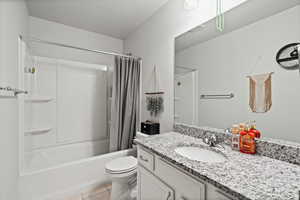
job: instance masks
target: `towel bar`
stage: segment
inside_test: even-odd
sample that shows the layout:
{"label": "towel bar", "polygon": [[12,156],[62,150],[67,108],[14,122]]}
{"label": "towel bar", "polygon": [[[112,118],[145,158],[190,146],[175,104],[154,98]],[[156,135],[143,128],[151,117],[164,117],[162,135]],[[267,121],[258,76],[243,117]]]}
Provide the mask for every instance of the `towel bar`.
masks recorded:
{"label": "towel bar", "polygon": [[0,85],[0,91],[13,92],[15,97],[16,96],[19,94],[27,94],[28,92],[27,91],[14,88],[8,87],[1,87]]}
{"label": "towel bar", "polygon": [[224,94],[210,95],[206,95],[204,94],[200,95],[200,99],[230,99],[234,97],[234,94],[232,93],[228,94]]}

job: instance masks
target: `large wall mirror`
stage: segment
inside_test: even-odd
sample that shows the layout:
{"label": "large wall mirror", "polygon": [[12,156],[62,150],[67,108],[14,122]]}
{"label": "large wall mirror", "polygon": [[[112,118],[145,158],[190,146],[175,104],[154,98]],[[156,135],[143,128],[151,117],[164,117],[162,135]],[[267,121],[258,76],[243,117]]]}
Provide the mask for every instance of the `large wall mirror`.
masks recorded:
{"label": "large wall mirror", "polygon": [[[300,132],[298,126],[300,122],[300,82],[299,63],[300,37],[300,0],[250,0],[245,3],[225,13],[225,29],[221,33],[216,27],[216,19],[207,22],[177,37],[175,41],[175,51],[174,102],[175,106],[174,117],[175,123],[180,123],[219,128],[229,128],[234,124],[255,120],[258,128],[262,133],[262,137],[268,137],[296,142],[300,142]],[[280,49],[291,43],[296,44],[283,49],[277,59],[288,58],[286,62],[277,61],[276,56]],[[258,81],[256,75],[266,76],[264,81]],[[254,106],[268,108],[255,112]],[[266,83],[266,79],[272,83]],[[250,80],[254,81],[252,85]]]}

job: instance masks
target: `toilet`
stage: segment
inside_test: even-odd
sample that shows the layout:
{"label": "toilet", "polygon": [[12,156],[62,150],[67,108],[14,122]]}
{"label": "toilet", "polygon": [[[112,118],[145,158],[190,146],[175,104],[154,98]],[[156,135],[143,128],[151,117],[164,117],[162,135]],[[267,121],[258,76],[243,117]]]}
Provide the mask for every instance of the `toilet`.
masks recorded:
{"label": "toilet", "polygon": [[135,157],[131,156],[125,156],[127,157],[123,157],[115,159],[107,163],[105,167],[106,173],[110,175],[112,182],[111,200],[134,200],[135,198],[132,194],[133,185],[137,184],[136,183],[137,169],[137,160]]}

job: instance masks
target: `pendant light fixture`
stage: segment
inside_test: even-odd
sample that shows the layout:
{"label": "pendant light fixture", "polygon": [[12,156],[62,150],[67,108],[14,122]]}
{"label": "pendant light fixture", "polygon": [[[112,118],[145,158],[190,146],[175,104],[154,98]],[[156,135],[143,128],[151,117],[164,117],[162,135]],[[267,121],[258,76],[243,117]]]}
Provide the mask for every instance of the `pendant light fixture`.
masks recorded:
{"label": "pendant light fixture", "polygon": [[198,0],[184,0],[184,6],[183,4],[184,8],[184,9],[188,10],[192,10],[197,8],[198,6]]}
{"label": "pendant light fixture", "polygon": [[223,0],[215,0],[217,1],[216,4],[216,26],[217,30],[221,31],[220,32],[224,31],[225,24],[225,20],[223,10]]}

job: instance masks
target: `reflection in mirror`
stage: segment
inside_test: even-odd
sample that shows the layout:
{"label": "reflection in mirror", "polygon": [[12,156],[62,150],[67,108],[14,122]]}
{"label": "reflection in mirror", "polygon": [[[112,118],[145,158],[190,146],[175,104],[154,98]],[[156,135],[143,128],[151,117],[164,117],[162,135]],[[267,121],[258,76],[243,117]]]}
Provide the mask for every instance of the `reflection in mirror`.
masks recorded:
{"label": "reflection in mirror", "polygon": [[198,113],[197,109],[198,105],[197,101],[198,93],[198,72],[196,69],[185,67],[180,66],[176,66],[175,69],[175,80],[174,84],[175,90],[175,98],[174,98],[176,106],[175,109],[175,113],[180,113],[180,117],[179,115],[175,115],[175,120],[180,120],[181,123],[190,124],[196,124],[198,121]]}
{"label": "reflection in mirror", "polygon": [[[255,120],[258,128],[261,132],[263,137],[268,137],[287,140],[296,142],[300,142],[300,134],[296,127],[299,122],[300,110],[300,82],[299,67],[300,19],[300,0],[280,0],[276,1],[270,0],[251,0],[225,13],[226,25],[224,32],[217,31],[215,25],[215,18],[176,38],[175,47],[174,106],[175,104],[174,117],[175,123],[179,123],[220,128],[228,128],[232,125]],[[297,44],[290,48],[286,48],[280,58],[286,58],[298,66],[290,70],[285,68],[275,58],[281,48],[292,43]]]}

